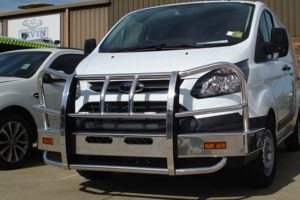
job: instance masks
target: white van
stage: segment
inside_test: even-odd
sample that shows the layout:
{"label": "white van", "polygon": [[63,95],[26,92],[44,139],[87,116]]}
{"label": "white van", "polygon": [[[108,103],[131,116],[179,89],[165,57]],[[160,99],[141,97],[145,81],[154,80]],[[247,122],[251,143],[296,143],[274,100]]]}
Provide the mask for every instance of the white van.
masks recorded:
{"label": "white van", "polygon": [[245,181],[254,187],[268,187],[272,182],[275,174],[277,145],[285,141],[287,150],[298,151],[299,105],[295,59],[291,41],[285,28],[273,13],[262,2],[232,1],[206,1],[162,6],[144,9],[130,13],[119,21],[90,55],[81,62],[72,76],[64,76],[58,72],[48,71],[43,72],[67,79],[60,113],[49,110],[42,98],[37,110],[42,111],[45,120],[49,114],[56,114],[61,120],[61,129],[55,131],[48,126],[40,127],[39,136],[39,148],[45,150],[44,158],[46,163],[69,169],[76,169],[85,178],[94,178],[114,172],[158,174],[167,175],[187,175],[213,173],[227,166],[241,166]]}

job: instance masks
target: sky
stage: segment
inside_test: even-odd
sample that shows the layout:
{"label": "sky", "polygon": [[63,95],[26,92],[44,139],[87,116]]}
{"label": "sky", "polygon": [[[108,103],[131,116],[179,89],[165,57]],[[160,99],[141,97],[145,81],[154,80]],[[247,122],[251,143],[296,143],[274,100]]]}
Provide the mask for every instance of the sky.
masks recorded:
{"label": "sky", "polygon": [[18,7],[18,6],[32,3],[48,3],[57,5],[58,4],[74,3],[78,2],[93,1],[91,0],[0,0],[0,13],[6,12],[19,10]]}

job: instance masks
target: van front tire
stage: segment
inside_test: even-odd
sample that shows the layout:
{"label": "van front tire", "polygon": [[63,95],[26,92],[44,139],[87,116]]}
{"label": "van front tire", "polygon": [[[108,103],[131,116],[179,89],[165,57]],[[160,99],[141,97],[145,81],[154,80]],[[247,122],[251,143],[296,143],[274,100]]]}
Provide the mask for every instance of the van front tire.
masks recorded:
{"label": "van front tire", "polygon": [[277,147],[276,142],[275,135],[270,129],[266,129],[264,136],[262,138],[262,149],[257,158],[253,161],[244,166],[242,170],[242,176],[245,183],[246,184],[252,187],[257,188],[265,188],[271,185],[273,181],[275,175],[276,167]]}

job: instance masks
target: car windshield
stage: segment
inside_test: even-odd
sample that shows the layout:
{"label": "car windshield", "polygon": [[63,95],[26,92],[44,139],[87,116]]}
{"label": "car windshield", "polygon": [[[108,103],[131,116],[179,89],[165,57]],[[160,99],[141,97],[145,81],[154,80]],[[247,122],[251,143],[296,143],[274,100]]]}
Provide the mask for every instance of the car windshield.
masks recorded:
{"label": "car windshield", "polygon": [[140,51],[167,50],[224,46],[236,44],[245,40],[248,36],[251,24],[254,9],[254,5],[245,3],[198,3],[159,7],[135,12],[127,16],[113,29],[100,46],[99,52],[119,52]]}
{"label": "car windshield", "polygon": [[29,51],[31,52],[14,52],[4,53],[0,54],[0,76],[5,77],[15,77],[28,78],[32,76],[38,69],[40,66],[50,54],[50,52]]}

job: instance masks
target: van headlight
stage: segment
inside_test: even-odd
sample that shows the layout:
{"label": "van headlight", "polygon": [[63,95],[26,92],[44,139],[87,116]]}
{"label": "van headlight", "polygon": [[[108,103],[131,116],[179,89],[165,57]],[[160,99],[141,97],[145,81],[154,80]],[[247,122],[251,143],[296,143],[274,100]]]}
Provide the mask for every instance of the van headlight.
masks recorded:
{"label": "van headlight", "polygon": [[229,94],[236,93],[241,91],[241,82],[238,76],[235,72],[234,70],[225,68],[220,69],[214,70],[206,74],[200,78],[198,80],[193,87],[191,91],[191,96],[198,99],[203,98],[213,97],[223,95]]}

